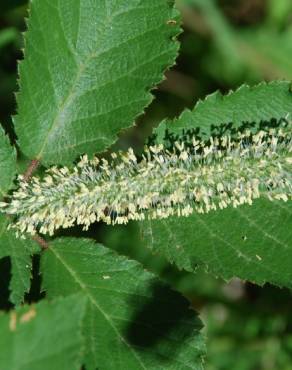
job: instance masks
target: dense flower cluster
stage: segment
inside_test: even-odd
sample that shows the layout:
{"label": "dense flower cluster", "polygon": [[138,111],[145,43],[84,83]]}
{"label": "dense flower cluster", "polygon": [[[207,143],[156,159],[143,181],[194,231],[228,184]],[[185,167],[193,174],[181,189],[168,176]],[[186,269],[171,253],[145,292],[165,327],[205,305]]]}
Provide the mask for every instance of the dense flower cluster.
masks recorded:
{"label": "dense flower cluster", "polygon": [[253,135],[247,131],[240,134],[234,139],[228,136],[220,138],[212,138],[207,142],[200,142],[194,138],[191,145],[187,145],[182,142],[176,142],[172,150],[166,149],[162,145],[148,146],[139,161],[131,148],[125,153],[112,153],[110,161],[96,158],[89,160],[85,154],[74,169],[51,167],[43,179],[34,176],[30,182],[26,182],[19,176],[19,188],[11,197],[9,202],[0,204],[1,210],[8,214],[17,216],[13,225],[20,233],[40,233],[53,235],[54,231],[62,227],[67,228],[77,224],[83,225],[85,230],[95,221],[103,221],[109,224],[124,224],[131,220],[143,220],[147,218],[165,218],[171,216],[188,216],[194,212],[205,213],[230,206],[236,207],[245,204],[252,204],[254,199],[263,196],[271,200],[280,200],[287,201],[292,198],[292,132],[291,125],[283,128],[261,131]]}

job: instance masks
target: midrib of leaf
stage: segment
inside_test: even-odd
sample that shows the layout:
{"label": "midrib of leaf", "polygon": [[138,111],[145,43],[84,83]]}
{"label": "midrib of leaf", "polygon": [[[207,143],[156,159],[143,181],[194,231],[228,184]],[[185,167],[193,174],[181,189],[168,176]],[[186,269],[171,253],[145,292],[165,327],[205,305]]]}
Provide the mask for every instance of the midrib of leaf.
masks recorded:
{"label": "midrib of leaf", "polygon": [[[92,53],[87,56],[84,63],[78,63],[78,56],[75,51],[71,46],[66,37],[63,27],[62,17],[60,15],[60,10],[59,7],[55,9],[58,11],[59,19],[59,24],[63,31],[63,36],[67,46],[78,65],[78,69],[73,82],[66,97],[63,100],[59,107],[52,124],[44,139],[43,143],[35,159],[41,160],[43,153],[45,152],[46,146],[51,136],[58,126],[62,125],[65,119],[64,111],[65,113],[67,107],[69,107],[77,93],[76,89],[85,69],[87,68],[91,60],[101,56],[122,45],[141,37],[141,36],[154,31],[158,31],[161,27],[161,25],[155,28],[150,29],[133,38],[127,39],[126,41],[114,46],[101,51]],[[113,22],[115,17],[120,15],[129,13],[131,11],[135,10],[133,7],[132,9],[114,14],[112,17],[108,17],[102,25],[100,33],[102,33]],[[134,69],[118,77],[118,79],[112,80],[104,84],[99,85],[98,88],[101,88],[107,85],[109,85],[131,74],[136,69]],[[78,44],[79,38],[80,19],[81,1],[79,0],[79,13],[78,30],[76,38],[76,45]],[[166,51],[157,56],[152,60],[147,60],[147,62],[138,66],[146,65],[164,54],[169,53]],[[88,140],[74,145],[65,146],[66,148],[78,146],[88,142]],[[96,138],[91,141],[101,140],[100,138]],[[52,83],[53,90],[55,91],[54,83]],[[38,28],[42,33],[42,27]],[[43,37],[45,43],[47,37]],[[49,67],[48,71],[51,76],[51,74]],[[47,3],[54,7],[48,1]],[[88,93],[89,89],[85,91]],[[46,50],[48,54],[47,47]]]}
{"label": "midrib of leaf", "polygon": [[[46,148],[46,145],[51,135],[62,122],[61,118],[65,115],[63,114],[70,105],[76,95],[75,89],[79,81],[83,71],[87,68],[88,62],[82,64],[71,89],[61,105],[60,104],[60,109],[57,113],[52,125],[46,136],[42,146],[36,158],[36,159],[41,160],[43,154]],[[132,69],[126,74],[120,75],[118,78],[104,84],[99,85],[98,87],[101,88],[113,83],[131,74],[136,69]],[[71,148],[79,146],[85,143],[93,142],[101,139],[99,138],[95,138],[91,140],[79,141],[78,144],[64,146],[64,148]],[[165,51],[154,58],[154,59],[150,60],[143,64],[140,64],[140,66],[148,64],[152,62],[157,58],[167,53]],[[92,59],[103,54],[104,53],[99,54],[90,56],[88,60]],[[123,106],[130,105],[134,102],[132,101],[124,105],[114,108],[118,109]],[[108,111],[106,112],[101,112],[100,116],[104,115],[104,113],[109,113]],[[100,115],[95,115],[94,117],[98,117]],[[87,89],[86,93],[89,91]]]}
{"label": "midrib of leaf", "polygon": [[91,294],[84,283],[82,281],[72,269],[62,258],[57,252],[55,248],[49,249],[62,264],[67,270],[75,281],[81,288],[86,294],[89,297],[90,301],[100,312],[113,329],[122,342],[128,347],[130,351],[141,367],[143,369],[147,370],[147,369],[142,362],[140,358],[136,352],[129,344],[116,327],[110,317],[104,311],[100,306],[93,296]]}

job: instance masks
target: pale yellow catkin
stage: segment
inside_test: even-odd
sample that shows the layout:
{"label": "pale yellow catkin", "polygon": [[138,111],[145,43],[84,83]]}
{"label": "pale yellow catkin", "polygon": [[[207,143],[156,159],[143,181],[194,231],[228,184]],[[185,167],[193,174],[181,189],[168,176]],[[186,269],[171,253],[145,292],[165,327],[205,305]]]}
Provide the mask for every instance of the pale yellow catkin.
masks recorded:
{"label": "pale yellow catkin", "polygon": [[253,135],[249,131],[239,134],[234,140],[229,136],[218,138],[211,138],[208,143],[193,139],[190,146],[178,141],[170,151],[161,145],[147,147],[139,161],[131,148],[125,153],[112,153],[112,160],[94,158],[90,161],[85,154],[73,169],[51,167],[43,178],[33,177],[29,183],[25,182],[22,176],[19,177],[19,189],[13,193],[9,202],[0,203],[0,210],[15,217],[15,222],[10,225],[21,235],[38,233],[53,235],[56,229],[73,227],[76,223],[86,229],[94,222],[101,221],[111,224],[126,224],[129,220],[160,219],[172,216],[188,216],[194,212],[205,213],[232,206],[237,207],[243,204],[252,204],[253,200],[262,196],[271,200],[281,200],[286,202],[292,198],[292,155],[291,124],[282,128],[259,132]]}

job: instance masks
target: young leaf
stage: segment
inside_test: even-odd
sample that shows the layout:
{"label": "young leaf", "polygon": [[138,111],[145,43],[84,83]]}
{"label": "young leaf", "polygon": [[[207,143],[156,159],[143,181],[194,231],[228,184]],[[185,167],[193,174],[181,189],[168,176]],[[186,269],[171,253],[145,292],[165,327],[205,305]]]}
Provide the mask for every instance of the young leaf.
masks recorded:
{"label": "young leaf", "polygon": [[0,369],[19,370],[62,370],[67,369],[74,370],[80,370],[82,362],[83,339],[81,333],[81,323],[85,312],[86,298],[80,294],[68,297],[59,299],[51,303],[43,301],[35,305],[21,307],[9,313],[0,315],[0,329],[1,333],[0,340]]}
{"label": "young leaf", "polygon": [[174,63],[178,48],[175,38],[179,31],[178,24],[178,14],[173,8],[173,1],[157,0],[123,2],[119,0],[105,1],[77,0],[65,1],[53,0],[49,1],[35,0],[31,4],[31,11],[26,39],[25,58],[20,65],[20,93],[18,97],[18,114],[15,118],[15,125],[21,149],[28,157],[40,160],[46,164],[71,162],[80,154],[85,152],[89,154],[102,151],[112,144],[121,130],[132,125],[134,120],[153,99],[149,91],[163,78],[163,71]]}
{"label": "young leaf", "polygon": [[154,131],[158,137],[158,141],[162,142],[164,137],[166,128],[170,134],[179,135],[184,131],[198,128],[202,137],[209,137],[213,127],[218,127],[223,124],[227,124],[232,123],[232,127],[236,129],[244,123],[253,123],[258,124],[264,121],[269,121],[273,118],[277,120],[290,117],[292,113],[292,94],[289,87],[291,83],[282,81],[276,81],[268,83],[261,83],[257,86],[251,87],[244,85],[234,92],[224,95],[219,92],[210,95],[204,100],[198,102],[192,111],[186,109],[179,118],[173,121],[169,120],[163,121]]}
{"label": "young leaf", "polygon": [[53,242],[44,254],[42,261],[43,283],[49,297],[63,296],[79,292],[84,293],[88,299],[88,306],[84,323],[83,331],[87,341],[86,368],[89,370],[98,368],[111,369],[202,369],[202,357],[204,353],[204,345],[200,330],[202,325],[195,312],[191,310],[187,301],[182,297],[168,288],[153,275],[145,271],[138,263],[119,256],[103,246],[84,239],[73,239],[63,238]]}
{"label": "young leaf", "polygon": [[[155,222],[148,221],[141,225],[142,231],[146,242],[150,248],[165,255],[170,261],[176,263],[181,268],[192,272],[199,263],[207,266],[213,273],[227,279],[235,276],[261,284],[268,282],[281,286],[291,287],[292,275],[292,205],[290,200],[286,203],[277,201],[271,202],[264,199],[259,199],[251,206],[230,207],[223,210],[212,211],[208,214],[194,214],[187,218],[178,218],[173,217]],[[263,121],[279,120],[284,118],[289,119],[292,112],[292,96],[287,82],[273,82],[268,84],[264,83],[252,88],[244,86],[235,92],[224,96],[218,94],[212,95],[203,102],[199,102],[193,111],[185,111],[175,122],[164,122],[157,129],[158,137],[162,140],[166,128],[177,136],[184,130],[199,128],[202,136],[209,137],[212,129],[212,125],[218,126],[223,123],[232,123],[232,128],[237,128],[243,123],[259,123]]]}
{"label": "young leaf", "polygon": [[11,187],[13,182],[13,180],[16,174],[16,153],[15,149],[11,146],[8,138],[5,134],[1,126],[0,127],[0,198],[2,198]]}

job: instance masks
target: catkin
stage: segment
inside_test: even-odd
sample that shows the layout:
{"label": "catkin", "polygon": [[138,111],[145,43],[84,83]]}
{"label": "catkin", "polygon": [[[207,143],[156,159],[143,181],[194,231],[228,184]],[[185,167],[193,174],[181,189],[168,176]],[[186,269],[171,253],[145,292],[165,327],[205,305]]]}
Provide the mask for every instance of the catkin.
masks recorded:
{"label": "catkin", "polygon": [[190,145],[177,141],[171,150],[159,145],[146,147],[139,161],[131,148],[125,153],[112,153],[111,160],[95,158],[91,160],[85,155],[73,169],[52,167],[47,170],[44,178],[33,177],[30,182],[25,182],[22,176],[19,176],[19,189],[12,194],[10,201],[0,203],[0,210],[16,218],[10,226],[16,229],[22,236],[26,233],[33,234],[37,233],[53,235],[56,229],[82,225],[85,230],[94,222],[102,221],[108,224],[126,224],[129,220],[160,219],[172,216],[188,216],[194,212],[205,213],[232,206],[237,207],[243,204],[252,204],[253,200],[262,196],[272,200],[289,201],[292,197],[292,152],[291,125],[282,128],[259,132],[253,135],[247,131],[234,138],[227,136],[219,138],[212,138],[207,142],[201,142],[194,137]]}

